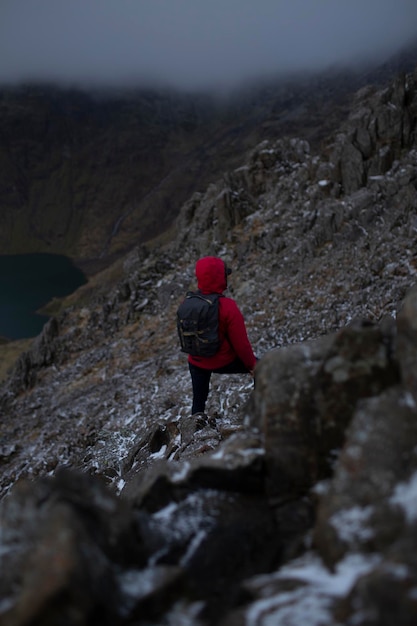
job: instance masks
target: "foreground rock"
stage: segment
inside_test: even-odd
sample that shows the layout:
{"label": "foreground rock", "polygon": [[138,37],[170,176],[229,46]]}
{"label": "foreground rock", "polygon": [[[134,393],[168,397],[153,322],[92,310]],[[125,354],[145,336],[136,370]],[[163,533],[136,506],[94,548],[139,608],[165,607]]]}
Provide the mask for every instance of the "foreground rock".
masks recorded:
{"label": "foreground rock", "polygon": [[[257,385],[246,411],[246,428],[219,441],[212,424],[182,424],[185,446],[178,441],[178,425],[158,429],[138,447],[127,465],[121,497],[117,497],[97,478],[64,470],[34,483],[19,482],[1,504],[3,569],[1,615],[4,626],[22,626],[29,623],[56,624],[144,624],[179,623],[236,625],[274,623],[296,624],[309,604],[318,606],[309,619],[311,624],[410,625],[417,619],[414,591],[417,584],[417,486],[417,409],[414,380],[407,372],[417,365],[417,341],[414,330],[417,313],[417,298],[412,290],[398,316],[398,323],[384,321],[381,325],[355,322],[338,333],[271,353],[258,364]],[[151,465],[140,463],[146,449],[159,456]],[[193,441],[201,447],[190,456],[186,450]]]}
{"label": "foreground rock", "polygon": [[392,355],[392,326],[389,322],[385,331],[378,326],[362,321],[356,321],[336,334],[269,353],[262,361],[258,370],[256,391],[254,397],[255,424],[264,432],[266,455],[268,466],[268,490],[272,499],[289,500],[305,493],[319,480],[331,474],[335,453],[344,443],[345,431],[350,422],[359,399],[376,395],[399,380],[398,367]]}
{"label": "foreground rock", "polygon": [[57,473],[53,478],[40,480],[33,484],[23,481],[2,502],[2,545],[4,574],[1,583],[1,624],[15,626],[31,623],[54,624],[89,624],[161,623],[164,615],[179,612],[200,614],[210,622],[235,602],[239,590],[238,581],[251,574],[270,569],[278,559],[284,537],[277,535],[273,516],[263,492],[263,452],[256,437],[240,435],[216,456],[188,462],[161,462],[146,472],[131,477],[119,499],[96,478],[66,470]]}
{"label": "foreground rock", "polygon": [[[292,483],[298,491],[303,487],[313,501],[316,514],[311,533],[304,534],[304,554],[274,572],[245,581],[242,587],[251,599],[244,607],[231,612],[221,623],[225,626],[249,624],[292,624],[306,623],[331,626],[338,624],[376,626],[393,624],[410,625],[417,621],[415,594],[417,579],[416,547],[417,467],[417,410],[414,381],[409,369],[414,370],[417,362],[417,343],[414,331],[417,311],[415,290],[412,290],[399,314],[395,332],[385,322],[381,328],[354,325],[336,335],[304,346],[289,347],[288,369],[281,386],[273,366],[275,360],[278,367],[285,362],[282,352],[261,364],[260,377],[276,391],[264,403],[258,385],[255,394],[256,417],[265,426],[266,465],[270,457],[273,488],[273,505],[279,510],[280,484],[287,490]],[[337,432],[342,447],[334,460],[334,472],[307,492],[313,476],[320,476],[318,461],[323,450],[328,453],[326,432],[321,423],[328,414],[322,407],[333,407],[333,433]],[[324,393],[318,384],[326,371],[334,380]],[[335,349],[343,345],[343,339],[350,336],[344,358],[335,358]],[[311,376],[305,376],[305,365],[309,360]],[[278,401],[280,411],[274,414],[271,406]],[[282,445],[279,436],[281,422],[283,426]],[[311,402],[319,396],[323,402]],[[342,392],[348,384],[349,394]]]}

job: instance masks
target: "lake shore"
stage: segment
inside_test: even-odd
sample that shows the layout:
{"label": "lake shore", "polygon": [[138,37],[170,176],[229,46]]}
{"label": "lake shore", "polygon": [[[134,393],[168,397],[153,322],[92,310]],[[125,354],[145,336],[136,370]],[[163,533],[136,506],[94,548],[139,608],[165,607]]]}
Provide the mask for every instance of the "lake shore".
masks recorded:
{"label": "lake shore", "polygon": [[0,336],[12,340],[24,339],[37,336],[41,332],[44,325],[48,320],[60,307],[60,301],[88,281],[85,275],[69,258],[64,256],[40,253],[38,254],[12,255],[0,255],[0,279],[2,286],[0,297]]}

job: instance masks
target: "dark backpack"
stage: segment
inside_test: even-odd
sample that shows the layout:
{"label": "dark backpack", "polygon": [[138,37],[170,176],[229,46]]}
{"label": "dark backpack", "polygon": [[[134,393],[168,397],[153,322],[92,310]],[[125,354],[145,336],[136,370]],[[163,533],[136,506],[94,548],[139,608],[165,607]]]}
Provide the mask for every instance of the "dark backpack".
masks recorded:
{"label": "dark backpack", "polygon": [[210,357],[217,353],[220,346],[219,331],[219,300],[220,294],[212,294],[206,295],[199,292],[188,292],[184,301],[179,307],[177,311],[177,327],[182,351],[194,356]]}

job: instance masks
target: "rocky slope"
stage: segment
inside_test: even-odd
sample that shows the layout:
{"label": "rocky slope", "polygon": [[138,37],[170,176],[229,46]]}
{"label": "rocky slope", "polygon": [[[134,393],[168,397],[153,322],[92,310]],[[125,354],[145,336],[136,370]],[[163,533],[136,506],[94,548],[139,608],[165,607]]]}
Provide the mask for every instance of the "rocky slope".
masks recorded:
{"label": "rocky slope", "polygon": [[[182,205],[174,241],[155,250],[137,246],[114,270],[110,283],[79,289],[77,303],[50,321],[1,388],[1,505],[3,570],[0,611],[5,626],[29,624],[189,624],[260,625],[275,624],[350,625],[413,624],[416,619],[416,384],[417,341],[415,336],[417,251],[417,75],[415,71],[383,87],[359,90],[346,120],[318,151],[301,136],[263,142],[245,156],[239,166]],[[206,253],[222,256],[234,270],[231,290],[247,319],[248,332],[260,359],[255,386],[245,376],[214,377],[207,411],[216,423],[198,424],[190,414],[190,384],[185,357],[178,351],[174,312],[184,292],[192,285],[195,258]]]}

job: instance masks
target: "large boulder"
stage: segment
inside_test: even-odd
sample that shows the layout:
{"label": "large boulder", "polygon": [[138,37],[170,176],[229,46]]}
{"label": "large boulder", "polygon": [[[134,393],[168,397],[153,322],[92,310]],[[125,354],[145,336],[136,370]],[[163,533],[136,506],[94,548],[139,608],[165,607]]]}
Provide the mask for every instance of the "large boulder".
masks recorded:
{"label": "large boulder", "polygon": [[392,356],[392,329],[389,323],[386,328],[358,320],[336,333],[317,339],[270,352],[262,359],[257,368],[255,389],[253,401],[253,422],[261,431],[264,437],[267,471],[267,491],[272,502],[278,504],[305,495],[318,480],[330,474],[333,462],[345,439],[345,433],[360,399],[375,395],[398,381],[398,368]]}
{"label": "large boulder", "polygon": [[278,532],[275,519],[264,492],[264,454],[257,434],[237,433],[230,437],[214,452],[177,461],[160,460],[144,473],[139,472],[131,476],[121,494],[136,513],[140,530],[153,554],[151,562],[161,565],[179,565],[183,570],[189,599],[205,601],[204,614],[212,619],[236,601],[240,582],[246,576],[270,569],[281,559],[287,537]]}
{"label": "large boulder", "polygon": [[414,373],[417,354],[417,338],[415,332],[417,309],[416,292],[414,288],[406,298],[397,319],[396,355],[399,365],[400,376],[398,384],[361,401],[355,411],[346,435],[346,443],[336,465],[334,475],[329,483],[321,485],[318,494],[317,518],[314,530],[314,543],[321,557],[333,572],[351,554],[360,554],[374,562],[366,575],[360,577],[343,603],[343,610],[353,623],[363,625],[414,624],[417,616],[413,595],[417,579],[417,519],[416,510],[417,458],[416,454],[417,432],[417,409],[415,377]]}
{"label": "large boulder", "polygon": [[3,600],[1,607],[1,623],[5,626],[20,626],[31,623],[49,625],[61,623],[83,625],[93,621],[111,626],[120,623],[119,609],[123,595],[118,580],[119,568],[141,567],[145,564],[147,551],[135,527],[127,506],[104,487],[101,482],[88,476],[62,469],[54,478],[41,479],[35,482],[20,481],[1,503],[1,536],[2,570],[0,589]]}

